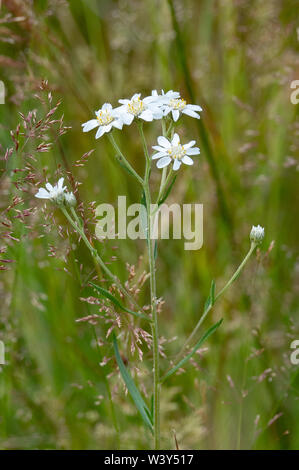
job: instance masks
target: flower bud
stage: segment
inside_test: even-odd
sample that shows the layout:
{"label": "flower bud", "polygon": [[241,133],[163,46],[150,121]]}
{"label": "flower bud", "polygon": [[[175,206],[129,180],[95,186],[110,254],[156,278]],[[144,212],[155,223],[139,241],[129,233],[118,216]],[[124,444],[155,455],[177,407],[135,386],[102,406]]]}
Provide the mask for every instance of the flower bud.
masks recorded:
{"label": "flower bud", "polygon": [[66,206],[67,204],[70,207],[75,207],[77,203],[76,197],[74,196],[73,192],[69,192],[71,193],[65,193],[64,198]]}
{"label": "flower bud", "polygon": [[260,244],[262,241],[264,237],[264,228],[259,225],[257,226],[252,226],[252,228],[250,234],[250,241],[256,244]]}

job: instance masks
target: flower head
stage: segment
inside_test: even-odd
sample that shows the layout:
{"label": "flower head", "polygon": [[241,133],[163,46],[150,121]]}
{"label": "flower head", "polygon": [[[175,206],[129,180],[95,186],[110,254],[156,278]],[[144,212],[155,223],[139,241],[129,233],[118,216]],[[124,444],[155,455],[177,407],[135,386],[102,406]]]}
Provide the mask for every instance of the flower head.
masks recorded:
{"label": "flower head", "polygon": [[115,127],[121,130],[123,126],[123,122],[119,114],[116,109],[113,109],[111,103],[105,103],[102,108],[95,112],[96,116],[96,119],[92,119],[82,124],[83,132],[87,132],[98,127],[98,129],[95,137],[96,139],[100,138],[103,134],[111,131],[112,127]]}
{"label": "flower head", "polygon": [[177,97],[172,97],[172,98],[168,100],[164,107],[164,114],[165,116],[171,113],[174,121],[176,122],[179,118],[181,114],[185,114],[195,118],[200,119],[200,115],[197,113],[203,109],[198,105],[187,104],[187,103],[183,98]]}
{"label": "flower head", "polygon": [[157,90],[152,90],[151,99],[152,97],[152,102],[153,102],[160,106],[168,104],[169,101],[171,100],[180,98],[180,93],[172,90],[169,90],[169,91],[165,93],[164,90],[161,90],[161,95],[160,93],[159,95]]}
{"label": "flower head", "polygon": [[252,228],[250,234],[250,240],[255,243],[259,245],[262,241],[264,237],[264,228],[259,225],[257,226],[252,226]]}
{"label": "flower head", "polygon": [[178,170],[182,163],[189,165],[193,165],[193,161],[190,157],[190,155],[196,155],[200,153],[200,149],[197,147],[192,147],[197,143],[193,140],[188,143],[183,145],[180,143],[180,139],[179,134],[175,133],[171,141],[166,138],[162,136],[158,137],[158,146],[152,146],[157,152],[152,157],[152,159],[159,159],[157,163],[157,167],[160,168],[166,167],[168,165],[173,161],[173,170]]}
{"label": "flower head", "polygon": [[115,109],[123,121],[123,123],[129,125],[133,122],[134,118],[138,118],[147,121],[152,121],[155,119],[161,119],[163,116],[163,112],[162,110],[152,96],[149,96],[143,99],[140,98],[141,94],[134,94],[131,99],[120,99],[119,102],[122,105]]}
{"label": "flower head", "polygon": [[73,192],[69,192],[71,193],[65,193],[64,198],[65,204],[69,206],[70,207],[75,207],[77,203],[77,201],[75,195],[74,196]]}
{"label": "flower head", "polygon": [[60,204],[63,203],[65,195],[66,186],[63,186],[64,178],[60,178],[58,182],[54,187],[50,183],[46,183],[46,189],[44,188],[39,188],[38,192],[34,196],[41,199],[49,199],[56,203]]}

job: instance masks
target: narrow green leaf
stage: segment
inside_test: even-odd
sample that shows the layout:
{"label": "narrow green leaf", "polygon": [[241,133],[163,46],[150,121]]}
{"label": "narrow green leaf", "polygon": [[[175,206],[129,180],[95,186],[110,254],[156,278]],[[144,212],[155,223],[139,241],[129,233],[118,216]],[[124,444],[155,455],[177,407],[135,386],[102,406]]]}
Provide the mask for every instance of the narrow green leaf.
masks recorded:
{"label": "narrow green leaf", "polygon": [[143,399],[132,378],[129,372],[125,366],[120,355],[116,338],[115,334],[113,332],[113,342],[115,355],[118,366],[124,382],[127,387],[130,394],[137,408],[141,415],[143,421],[146,426],[153,432],[152,414]]}
{"label": "narrow green leaf", "polygon": [[163,198],[159,201],[158,206],[159,206],[165,202],[165,201],[168,197],[172,189],[174,184],[177,177],[177,175],[175,175],[170,184],[168,187],[168,188]]}
{"label": "narrow green leaf", "polygon": [[154,246],[154,257],[155,261],[157,259],[158,249],[158,243],[156,239]]}
{"label": "narrow green leaf", "polygon": [[215,302],[215,282],[216,281],[212,280],[210,291],[210,295],[211,305],[213,306]]}
{"label": "narrow green leaf", "polygon": [[140,205],[145,208],[142,210],[140,215],[141,223],[141,227],[145,236],[148,244],[149,240],[149,234],[147,216],[147,208],[145,194],[144,190],[143,189]]}
{"label": "narrow green leaf", "polygon": [[122,305],[120,301],[107,290],[91,282],[89,284],[93,287],[105,297],[109,299],[112,303],[125,312],[140,318],[142,318],[148,321],[150,321],[150,319],[146,316],[142,314],[133,311],[127,308],[123,305]]}
{"label": "narrow green leaf", "polygon": [[210,292],[208,297],[205,303],[204,308],[204,313],[211,307],[214,305],[215,301],[215,283],[213,279],[211,284],[210,291]]}
{"label": "narrow green leaf", "polygon": [[170,370],[162,377],[161,382],[163,382],[173,374],[187,362],[199,348],[210,335],[212,335],[221,324],[223,320],[221,318],[221,320],[207,330],[206,332],[200,339],[189,353]]}
{"label": "narrow green leaf", "polygon": [[116,154],[115,157],[121,167],[125,170],[131,175],[135,177],[134,173],[124,164],[122,160],[120,155],[118,154]]}

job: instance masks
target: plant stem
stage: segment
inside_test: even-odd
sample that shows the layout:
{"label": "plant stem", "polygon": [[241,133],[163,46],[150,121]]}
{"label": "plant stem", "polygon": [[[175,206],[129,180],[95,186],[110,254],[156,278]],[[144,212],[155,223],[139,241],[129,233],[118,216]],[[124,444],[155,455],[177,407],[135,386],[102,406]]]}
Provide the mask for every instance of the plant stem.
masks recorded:
{"label": "plant stem", "polygon": [[114,138],[113,134],[111,132],[107,134],[110,141],[112,145],[116,151],[120,161],[127,169],[137,180],[142,186],[143,184],[143,180],[140,176],[134,169],[125,157],[119,147]]}
{"label": "plant stem", "polygon": [[80,236],[89,250],[92,256],[95,261],[101,268],[106,275],[115,283],[117,287],[128,300],[132,303],[139,313],[144,314],[140,308],[136,301],[132,296],[122,285],[117,276],[116,276],[111,272],[102,259],[99,255],[97,251],[92,245],[88,239],[81,225],[78,217],[73,208],[71,212],[75,214],[76,223],[72,218],[65,207],[61,206],[60,208],[67,219],[74,229]]}
{"label": "plant stem", "polygon": [[239,275],[253,252],[257,245],[252,242],[249,250],[247,254],[233,275],[224,287],[220,291],[215,297],[214,303],[210,303],[206,309],[193,330],[185,342],[180,352],[176,357],[174,362],[177,363],[180,359],[184,352],[186,347],[191,345],[191,343],[208,314],[212,308],[214,304],[236,279]]}
{"label": "plant stem", "polygon": [[151,307],[152,319],[153,321],[151,325],[152,329],[153,345],[153,364],[154,386],[154,441],[155,449],[160,449],[160,380],[159,357],[159,342],[158,325],[157,310],[156,306],[157,302],[156,287],[155,262],[154,252],[151,237],[151,199],[149,183],[151,161],[148,152],[142,124],[138,124],[138,128],[142,139],[146,163],[145,174],[143,186],[145,197],[147,213],[147,241],[150,275],[150,287]]}

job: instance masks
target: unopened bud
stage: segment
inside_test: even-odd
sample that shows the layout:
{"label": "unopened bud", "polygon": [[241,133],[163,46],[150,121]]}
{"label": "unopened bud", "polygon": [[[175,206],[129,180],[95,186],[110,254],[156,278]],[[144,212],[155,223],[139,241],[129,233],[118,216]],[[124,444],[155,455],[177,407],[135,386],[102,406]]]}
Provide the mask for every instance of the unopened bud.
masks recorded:
{"label": "unopened bud", "polygon": [[259,245],[262,241],[264,237],[264,228],[259,225],[257,226],[253,226],[250,233],[250,240],[255,243]]}
{"label": "unopened bud", "polygon": [[71,207],[75,207],[77,203],[76,197],[74,196],[73,192],[69,192],[71,193],[65,193],[64,197],[65,199],[65,204]]}

